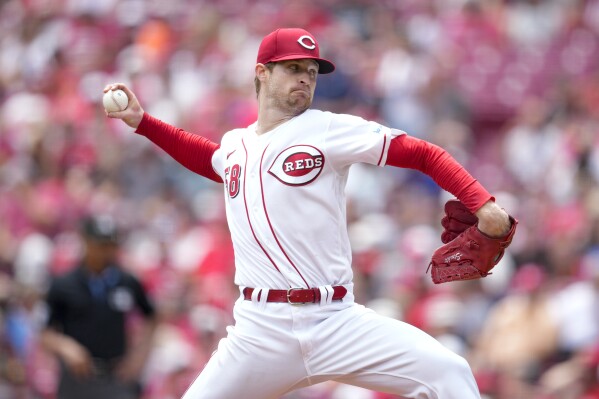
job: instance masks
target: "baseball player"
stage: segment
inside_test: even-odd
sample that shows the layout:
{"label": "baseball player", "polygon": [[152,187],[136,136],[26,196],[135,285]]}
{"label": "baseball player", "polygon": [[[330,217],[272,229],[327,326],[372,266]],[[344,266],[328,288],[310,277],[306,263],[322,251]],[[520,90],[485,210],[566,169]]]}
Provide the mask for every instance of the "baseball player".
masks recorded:
{"label": "baseball player", "polygon": [[[134,94],[123,84],[109,84],[104,91],[122,89],[130,98],[126,111],[106,113],[110,118],[119,118],[159,146],[187,168],[211,180],[223,183],[227,219],[234,246],[236,262],[235,282],[241,291],[234,308],[235,322],[206,366],[184,395],[184,399],[275,399],[290,391],[328,380],[332,380],[411,398],[471,399],[480,397],[475,380],[466,361],[417,328],[397,320],[384,317],[354,302],[351,263],[351,252],[346,226],[346,207],[344,189],[351,164],[359,162],[417,169],[429,175],[443,188],[456,196],[477,221],[477,226],[453,229],[460,236],[474,229],[485,237],[504,237],[516,223],[495,203],[493,197],[444,150],[423,140],[408,136],[405,132],[357,117],[310,109],[318,75],[334,72],[334,63],[320,57],[317,39],[304,29],[279,29],[264,37],[259,48],[255,70],[258,110],[258,120],[249,126],[227,132],[219,144],[169,125],[145,113]],[[444,266],[434,263],[435,271]]]}

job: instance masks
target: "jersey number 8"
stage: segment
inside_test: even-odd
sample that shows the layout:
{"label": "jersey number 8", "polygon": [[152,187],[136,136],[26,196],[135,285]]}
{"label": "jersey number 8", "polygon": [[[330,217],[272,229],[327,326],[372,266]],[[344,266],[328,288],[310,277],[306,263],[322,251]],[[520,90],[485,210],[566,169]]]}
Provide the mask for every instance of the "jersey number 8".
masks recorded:
{"label": "jersey number 8", "polygon": [[240,188],[239,182],[241,169],[240,165],[234,164],[233,166],[225,169],[225,175],[228,193],[230,198],[234,198],[238,195]]}

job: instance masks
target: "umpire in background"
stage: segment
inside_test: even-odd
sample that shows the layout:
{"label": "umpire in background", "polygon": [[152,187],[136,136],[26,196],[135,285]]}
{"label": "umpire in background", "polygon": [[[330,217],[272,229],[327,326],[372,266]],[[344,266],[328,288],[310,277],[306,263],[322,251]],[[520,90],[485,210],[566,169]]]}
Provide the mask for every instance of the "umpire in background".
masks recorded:
{"label": "umpire in background", "polygon": [[[60,364],[60,379],[57,399],[132,399],[140,397],[140,386],[137,381],[151,347],[156,321],[154,308],[139,281],[131,274],[121,268],[117,260],[119,237],[114,219],[107,216],[93,216],[83,220],[81,231],[85,244],[85,252],[78,267],[52,280],[46,299],[49,312],[47,326],[41,334],[41,341],[44,347],[57,356]],[[128,344],[126,316],[137,309],[143,317],[140,333],[136,333],[133,345]]]}

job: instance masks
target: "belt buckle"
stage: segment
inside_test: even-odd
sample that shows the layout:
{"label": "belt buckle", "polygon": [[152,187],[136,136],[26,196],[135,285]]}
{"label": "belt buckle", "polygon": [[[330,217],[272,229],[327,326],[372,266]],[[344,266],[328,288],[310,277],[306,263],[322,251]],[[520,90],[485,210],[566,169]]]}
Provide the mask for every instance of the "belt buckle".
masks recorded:
{"label": "belt buckle", "polygon": [[303,288],[297,287],[292,287],[287,290],[287,295],[286,295],[288,303],[294,306],[299,306],[308,304],[314,302],[291,302],[290,298],[291,296],[292,291],[296,290],[300,290]]}

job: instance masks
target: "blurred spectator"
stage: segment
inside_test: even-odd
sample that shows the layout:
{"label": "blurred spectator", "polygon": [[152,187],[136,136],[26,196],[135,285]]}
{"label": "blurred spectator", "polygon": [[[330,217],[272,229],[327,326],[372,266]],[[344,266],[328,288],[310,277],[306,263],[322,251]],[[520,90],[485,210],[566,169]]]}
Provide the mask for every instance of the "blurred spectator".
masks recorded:
{"label": "blurred spectator", "polygon": [[496,384],[491,390],[500,393],[500,398],[522,398],[529,397],[530,387],[537,381],[545,367],[546,362],[550,361],[557,348],[557,324],[550,311],[549,293],[546,286],[547,276],[542,266],[534,264],[525,264],[514,275],[511,284],[511,294],[502,299],[490,309],[490,313],[477,341],[473,354],[474,367],[481,372],[495,374]]}
{"label": "blurred spectator", "polygon": [[580,272],[582,279],[562,287],[552,298],[552,314],[557,323],[559,334],[559,349],[566,354],[575,354],[592,348],[599,340],[599,248],[592,248],[582,259]]}

